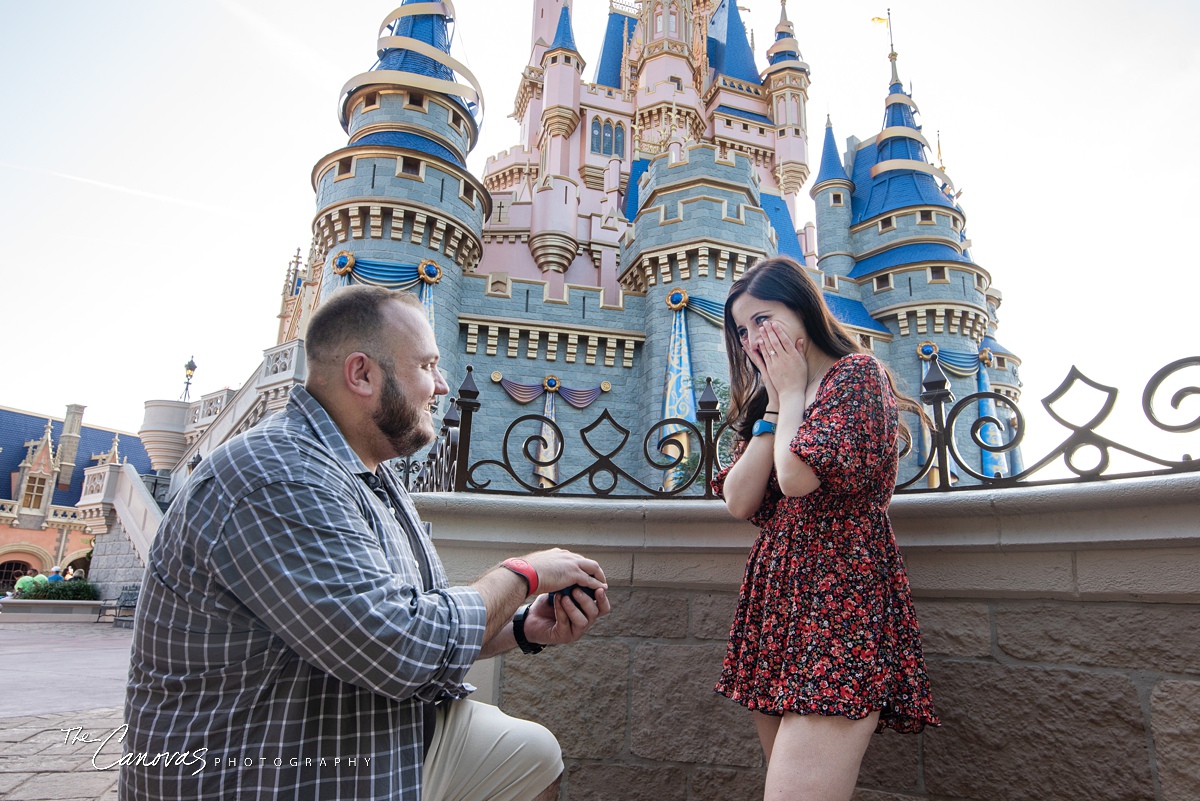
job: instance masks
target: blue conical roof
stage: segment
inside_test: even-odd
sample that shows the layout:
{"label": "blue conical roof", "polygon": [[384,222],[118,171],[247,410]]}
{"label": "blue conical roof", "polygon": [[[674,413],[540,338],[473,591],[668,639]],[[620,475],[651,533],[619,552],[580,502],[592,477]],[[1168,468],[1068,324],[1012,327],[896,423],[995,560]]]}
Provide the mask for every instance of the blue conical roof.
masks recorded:
{"label": "blue conical roof", "polygon": [[[871,175],[872,167],[887,161],[912,161],[928,164],[911,101],[911,94],[905,93],[896,68],[896,54],[891,53],[892,73],[883,124],[883,129],[900,129],[872,146],[862,147],[857,151],[853,165],[855,190],[852,200],[854,211],[852,220],[855,224],[898,209],[916,205],[931,205],[956,208],[939,186],[933,175],[901,166],[890,168]],[[904,129],[912,130],[911,136]]]}
{"label": "blue conical roof", "polygon": [[[436,14],[405,16],[393,22],[391,33],[395,36],[412,38],[430,45],[449,55],[450,49],[450,38],[446,17]],[[454,75],[451,69],[424,55],[400,48],[392,48],[379,53],[379,60],[373,69],[401,71],[448,81],[454,81]],[[423,0],[404,0],[402,6],[418,3]]]}
{"label": "blue conical roof", "polygon": [[564,5],[560,12],[557,28],[554,40],[549,50],[563,49],[578,52],[575,42],[570,15],[570,6]]}
{"label": "blue conical roof", "polygon": [[621,89],[621,69],[625,46],[633,39],[637,22],[637,18],[626,15],[612,8],[610,11],[600,58],[595,77],[596,84],[616,89]]}
{"label": "blue conical roof", "polygon": [[756,85],[760,85],[759,72],[748,39],[745,27],[740,17],[736,0],[721,0],[710,21],[707,49],[710,65],[717,73]]}
{"label": "blue conical roof", "polygon": [[839,155],[831,121],[827,119],[821,161],[814,187],[824,182],[833,180],[850,181]]}

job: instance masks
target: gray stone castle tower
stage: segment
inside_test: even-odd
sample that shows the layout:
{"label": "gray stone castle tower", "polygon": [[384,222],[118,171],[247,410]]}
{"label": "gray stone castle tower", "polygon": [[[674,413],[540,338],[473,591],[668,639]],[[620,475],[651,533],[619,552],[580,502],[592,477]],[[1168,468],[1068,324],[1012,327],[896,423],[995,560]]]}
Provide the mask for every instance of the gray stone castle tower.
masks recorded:
{"label": "gray stone castle tower", "polygon": [[[930,355],[936,352],[959,397],[986,387],[1017,398],[1019,360],[993,337],[1000,297],[988,272],[973,262],[952,180],[926,158],[929,144],[915,120],[916,104],[900,83],[894,52],[882,131],[866,141],[850,138],[844,158],[827,123],[821,161],[810,195],[816,204],[816,225],[795,226],[798,195],[809,177],[806,106],[810,75],[785,8],[761,70],[733,0],[610,3],[604,44],[591,80],[572,32],[577,10],[563,0],[536,0],[529,64],[520,77],[514,115],[521,123],[522,142],[489,160],[481,181],[464,166],[478,136],[485,101],[472,74],[450,55],[449,10],[407,0],[383,21],[376,66],[345,83],[339,110],[348,145],[318,160],[313,172],[317,211],[308,269],[294,265],[285,288],[280,342],[302,337],[307,313],[323,298],[354,282],[419,292],[438,340],[448,384],[456,388],[471,364],[485,407],[473,433],[472,454],[498,455],[506,422],[528,412],[553,417],[568,442],[565,459],[553,469],[523,466],[531,483],[560,483],[591,461],[576,434],[604,409],[633,432],[630,470],[640,459],[640,440],[664,416],[695,420],[696,398],[705,378],[727,376],[719,313],[730,284],[761,257],[791,255],[822,287],[833,311],[916,395]],[[959,450],[986,474],[1020,469],[1010,456],[990,457],[964,439]],[[521,462],[520,446],[535,429],[515,437],[508,456]],[[656,486],[662,476],[642,464],[639,479]],[[557,450],[557,432],[547,428],[547,451]],[[989,427],[994,442],[1012,435]]]}

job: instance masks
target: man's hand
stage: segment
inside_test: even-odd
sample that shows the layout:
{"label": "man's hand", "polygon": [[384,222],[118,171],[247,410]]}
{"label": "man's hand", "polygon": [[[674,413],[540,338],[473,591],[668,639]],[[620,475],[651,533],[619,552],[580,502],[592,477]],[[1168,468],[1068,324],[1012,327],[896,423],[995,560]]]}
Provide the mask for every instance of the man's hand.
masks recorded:
{"label": "man's hand", "polygon": [[531,606],[524,625],[525,636],[531,643],[552,645],[572,643],[580,639],[597,619],[611,612],[611,607],[604,588],[598,588],[594,600],[581,590],[577,589],[572,591],[573,600],[562,594],[551,601],[548,595],[541,595]]}
{"label": "man's hand", "polygon": [[607,587],[603,571],[597,562],[561,548],[555,548],[529,554],[522,558],[533,566],[538,575],[538,592],[551,592],[578,584],[596,590]]}

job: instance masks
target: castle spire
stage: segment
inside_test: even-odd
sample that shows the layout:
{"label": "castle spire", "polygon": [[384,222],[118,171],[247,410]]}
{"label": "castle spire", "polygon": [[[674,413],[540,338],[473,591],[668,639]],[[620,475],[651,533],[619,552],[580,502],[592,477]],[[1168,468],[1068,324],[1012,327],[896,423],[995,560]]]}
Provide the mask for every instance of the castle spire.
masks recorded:
{"label": "castle spire", "polygon": [[781,0],[781,12],[780,21],[775,30],[776,37],[774,42],[767,52],[769,64],[774,65],[787,61],[799,62],[803,60],[795,34],[795,28],[788,18],[786,10],[786,0]]}
{"label": "castle spire", "polygon": [[569,4],[564,4],[560,12],[554,40],[549,49],[554,50],[563,49],[578,53],[577,47],[575,42]]}
{"label": "castle spire", "polygon": [[[479,82],[466,66],[449,55],[451,46],[450,24],[453,20],[451,8],[443,7],[441,13],[429,13],[431,4],[415,0],[405,1],[388,15],[380,26],[377,47],[378,60],[371,70],[354,77],[343,86],[340,97],[339,117],[345,130],[349,133],[350,101],[357,91],[372,86],[394,86],[426,93],[436,93],[449,96],[461,104],[478,123],[483,117],[483,97]],[[469,86],[456,82],[456,75],[466,81]]]}
{"label": "castle spire", "polygon": [[828,115],[824,138],[820,167],[812,191],[814,195],[824,183],[831,181],[837,181],[849,184],[850,179],[846,172],[839,156],[831,119]]}
{"label": "castle spire", "polygon": [[719,74],[754,85],[761,85],[759,74],[745,26],[741,18],[736,0],[721,0],[712,17],[709,28],[708,53],[710,64]]}

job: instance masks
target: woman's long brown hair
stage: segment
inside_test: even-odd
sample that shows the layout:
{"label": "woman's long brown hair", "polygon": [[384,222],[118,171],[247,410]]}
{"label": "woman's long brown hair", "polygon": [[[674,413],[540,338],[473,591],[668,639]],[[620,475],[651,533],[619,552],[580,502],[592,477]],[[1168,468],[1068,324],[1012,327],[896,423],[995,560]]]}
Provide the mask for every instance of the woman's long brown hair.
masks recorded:
{"label": "woman's long brown hair", "polygon": [[[730,401],[729,418],[740,439],[749,439],[754,423],[763,417],[767,404],[767,392],[756,369],[743,349],[732,314],[733,303],[744,294],[758,299],[783,303],[799,317],[805,329],[809,343],[836,359],[855,353],[865,352],[857,340],[833,315],[814,281],[797,262],[787,257],[780,256],[761,260],[733,284],[724,307],[724,334],[730,369]],[[922,405],[898,391],[891,371],[881,363],[900,410],[913,413],[927,422]],[[904,420],[899,418],[900,436],[906,441],[911,441],[911,433]]]}

